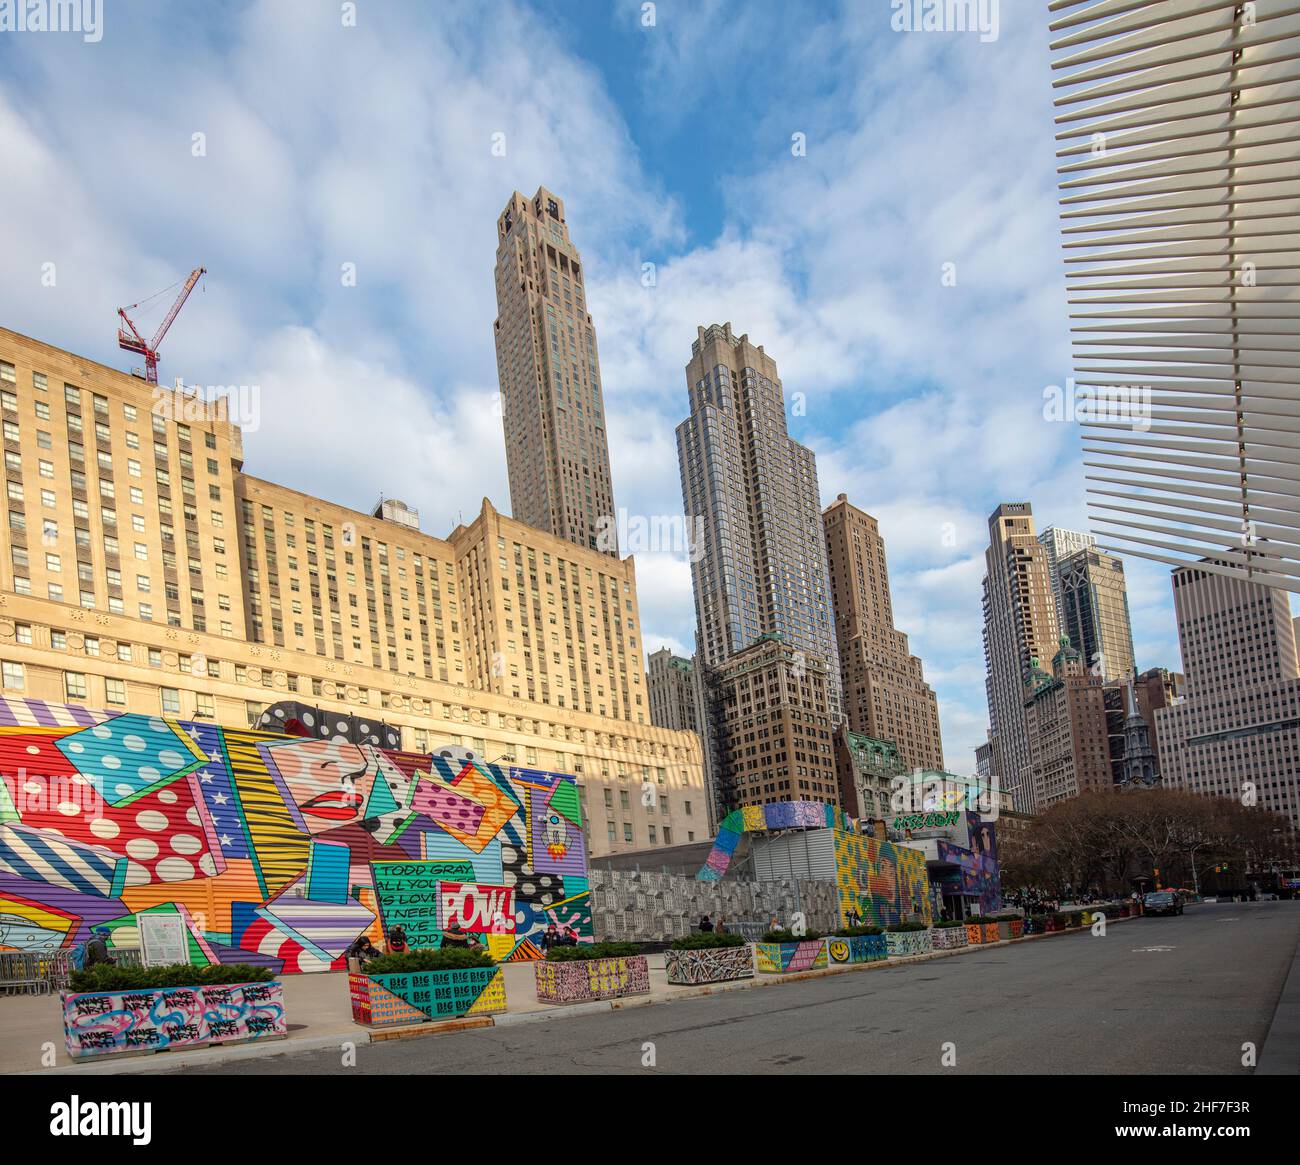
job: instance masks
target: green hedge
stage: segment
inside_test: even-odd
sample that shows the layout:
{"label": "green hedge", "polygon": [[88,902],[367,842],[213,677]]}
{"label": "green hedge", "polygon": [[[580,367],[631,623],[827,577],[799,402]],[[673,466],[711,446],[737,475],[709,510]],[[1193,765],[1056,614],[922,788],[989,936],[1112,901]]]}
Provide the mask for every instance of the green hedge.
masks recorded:
{"label": "green hedge", "polygon": [[678,950],[693,950],[737,947],[746,944],[743,935],[735,933],[700,932],[691,934],[674,940],[669,944],[669,949]]}
{"label": "green hedge", "polygon": [[821,933],[816,931],[809,931],[801,935],[797,935],[785,930],[773,930],[765,933],[760,941],[767,943],[788,943],[812,941],[818,941],[823,937]]}
{"label": "green hedge", "polygon": [[150,967],[141,967],[100,963],[86,969],[72,972],[70,976],[70,989],[74,992],[109,992],[227,985],[270,981],[275,977],[269,969],[245,964],[198,966],[187,964],[174,964]]}
{"label": "green hedge", "polygon": [[362,972],[368,975],[385,974],[406,974],[471,969],[481,967],[491,968],[496,965],[486,950],[460,947],[422,948],[400,953],[383,954],[362,964]]}
{"label": "green hedge", "polygon": [[870,936],[878,935],[882,933],[882,928],[872,925],[854,926],[842,927],[834,932],[834,937],[847,937]]}
{"label": "green hedge", "polygon": [[997,916],[970,916],[965,920],[967,924],[984,925],[995,925],[998,920]]}
{"label": "green hedge", "polygon": [[904,933],[924,931],[928,929],[927,924],[920,922],[900,922],[888,925],[885,930],[894,933]]}
{"label": "green hedge", "polygon": [[962,927],[966,925],[965,920],[950,920],[948,921],[937,921],[933,923],[934,928],[939,929],[948,929]]}
{"label": "green hedge", "polygon": [[641,949],[638,944],[631,942],[610,941],[606,942],[551,947],[547,952],[546,959],[551,962],[572,961],[587,961],[605,958],[629,957],[641,954]]}

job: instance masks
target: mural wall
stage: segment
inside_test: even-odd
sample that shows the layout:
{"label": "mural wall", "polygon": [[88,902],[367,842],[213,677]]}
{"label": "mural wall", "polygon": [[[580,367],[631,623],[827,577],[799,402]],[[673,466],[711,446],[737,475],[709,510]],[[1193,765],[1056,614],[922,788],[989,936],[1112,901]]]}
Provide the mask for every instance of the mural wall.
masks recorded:
{"label": "mural wall", "polygon": [[722,821],[714,847],[697,877],[704,881],[718,880],[726,873],[741,834],[793,828],[825,828],[833,830],[839,914],[836,926],[848,920],[850,910],[856,910],[866,924],[886,926],[916,914],[928,924],[934,920],[926,862],[923,852],[860,833],[858,824],[832,806],[817,802],[783,802],[735,809]]}
{"label": "mural wall", "polygon": [[540,958],[540,935],[551,921],[592,941],[588,871],[577,782],[571,775],[494,765],[459,745],[423,755],[354,742],[355,727],[338,718],[345,731],[336,737],[302,737],[10,698],[0,701],[0,951],[71,948],[101,924],[111,929],[110,946],[138,947],[140,913],[176,912],[186,920],[191,963],[254,963],[279,973],[342,969],[347,948],[363,933],[380,945],[392,926],[402,924],[411,946],[435,946],[473,934],[499,961]]}
{"label": "mural wall", "polygon": [[991,821],[982,821],[978,815],[967,812],[970,849],[942,840],[938,842],[938,858],[959,867],[959,873],[952,880],[946,879],[940,884],[946,892],[978,897],[981,915],[992,915],[1001,910],[1000,873],[997,852],[995,823]]}

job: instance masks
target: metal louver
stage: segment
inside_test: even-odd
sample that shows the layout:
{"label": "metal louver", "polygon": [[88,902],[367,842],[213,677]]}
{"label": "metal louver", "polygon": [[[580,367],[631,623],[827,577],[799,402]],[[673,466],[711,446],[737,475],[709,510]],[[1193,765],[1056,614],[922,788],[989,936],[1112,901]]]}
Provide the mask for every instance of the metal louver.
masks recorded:
{"label": "metal louver", "polygon": [[1062,229],[1070,309],[1077,414],[1082,422],[1091,524],[1107,550],[1300,591],[1300,22],[1300,3],[1287,0],[1056,0],[1050,3]]}

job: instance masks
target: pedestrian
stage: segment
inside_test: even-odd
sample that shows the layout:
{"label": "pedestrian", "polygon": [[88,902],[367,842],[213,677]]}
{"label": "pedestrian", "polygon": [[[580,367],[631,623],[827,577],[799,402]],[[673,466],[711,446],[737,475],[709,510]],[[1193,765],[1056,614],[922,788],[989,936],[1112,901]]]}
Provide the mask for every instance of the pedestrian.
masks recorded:
{"label": "pedestrian", "polygon": [[547,926],[544,932],[540,943],[545,951],[559,945],[559,934],[555,923],[551,922]]}
{"label": "pedestrian", "polygon": [[773,914],[769,919],[768,928],[769,932],[781,931],[782,927],[779,919],[777,915]]}
{"label": "pedestrian", "polygon": [[390,929],[388,937],[388,949],[390,953],[397,954],[408,952],[408,944],[404,929],[401,925],[396,925]]}
{"label": "pedestrian", "polygon": [[862,922],[861,916],[856,907],[851,907],[847,916],[847,922],[850,927],[859,927]]}
{"label": "pedestrian", "polygon": [[571,926],[566,926],[560,940],[561,945],[570,946],[574,946],[578,945],[578,936]]}
{"label": "pedestrian", "polygon": [[724,934],[728,933],[723,916],[720,916],[714,925],[714,932],[718,934]]}
{"label": "pedestrian", "polygon": [[108,954],[107,940],[111,933],[109,927],[95,927],[86,945],[84,967],[89,968],[98,964],[115,964],[116,960]]}
{"label": "pedestrian", "polygon": [[709,916],[706,914],[701,917],[699,924],[699,930],[703,933],[709,933],[713,931],[713,925]]}

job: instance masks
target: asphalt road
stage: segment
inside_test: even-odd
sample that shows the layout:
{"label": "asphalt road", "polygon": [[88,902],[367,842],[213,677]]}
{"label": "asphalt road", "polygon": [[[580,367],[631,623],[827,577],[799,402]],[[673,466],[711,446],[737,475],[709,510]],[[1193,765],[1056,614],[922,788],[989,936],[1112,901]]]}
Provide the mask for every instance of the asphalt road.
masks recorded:
{"label": "asphalt road", "polygon": [[[1112,926],[1104,938],[1086,932],[908,965],[624,1010],[357,1046],[355,1067],[343,1067],[337,1051],[247,1059],[227,1069],[238,1075],[356,1073],[368,1074],[765,1073],[1161,1074],[1250,1073],[1242,1063],[1244,1043],[1261,1049],[1300,936],[1300,902],[1194,905],[1181,917],[1140,919]],[[216,1067],[188,1069],[187,1074],[221,1073]]]}

